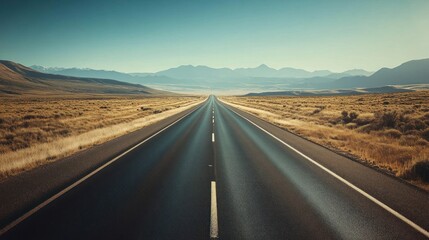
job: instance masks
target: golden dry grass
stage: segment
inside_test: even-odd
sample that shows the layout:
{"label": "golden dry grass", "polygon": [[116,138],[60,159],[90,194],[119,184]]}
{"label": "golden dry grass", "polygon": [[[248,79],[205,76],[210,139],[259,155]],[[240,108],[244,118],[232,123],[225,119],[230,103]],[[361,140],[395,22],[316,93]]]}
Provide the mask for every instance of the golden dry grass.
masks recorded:
{"label": "golden dry grass", "polygon": [[91,98],[81,97],[49,97],[45,98],[19,97],[0,97],[1,104],[0,113],[0,179],[4,178],[49,162],[125,134],[151,124],[189,108],[203,101],[204,97],[153,97],[149,98],[117,97],[112,96]]}
{"label": "golden dry grass", "polygon": [[248,112],[329,148],[351,155],[368,163],[385,169],[399,177],[404,178],[429,190],[429,186],[426,182],[429,177],[429,141],[429,91],[418,91],[409,93],[381,94],[349,96],[297,97],[281,97],[277,96],[263,97],[222,97],[221,99],[233,106]]}

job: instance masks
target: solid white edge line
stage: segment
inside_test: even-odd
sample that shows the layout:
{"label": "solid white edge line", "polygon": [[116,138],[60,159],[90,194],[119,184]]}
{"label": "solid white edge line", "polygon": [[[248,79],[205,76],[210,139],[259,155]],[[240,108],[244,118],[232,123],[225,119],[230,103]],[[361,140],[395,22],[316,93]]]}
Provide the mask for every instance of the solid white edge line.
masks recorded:
{"label": "solid white edge line", "polygon": [[199,107],[186,114],[178,119],[147,138],[134,146],[130,148],[121,154],[104,164],[85,176],[59,192],[43,202],[24,214],[20,217],[10,223],[0,230],[0,236],[1,236],[8,231],[41,209],[61,196],[80,184],[106,167],[119,159],[131,151],[148,141],[170,127],[178,122],[198,109]]}
{"label": "solid white edge line", "polygon": [[217,205],[216,187],[216,183],[215,181],[211,181],[211,207],[210,226],[210,237],[211,239],[216,238],[218,238],[218,224]]}
{"label": "solid white edge line", "polygon": [[212,133],[212,142],[215,142],[215,135],[216,134]]}
{"label": "solid white edge line", "polygon": [[339,180],[348,186],[367,198],[384,209],[392,214],[416,230],[424,235],[424,236],[429,237],[429,232],[407,218],[401,214],[380,201],[353,184],[349,182],[340,176],[325,167],[309,157],[302,153],[298,150],[283,141],[247,118],[238,113],[230,108],[229,109],[258,128],[278,141],[303,157],[323,170]]}

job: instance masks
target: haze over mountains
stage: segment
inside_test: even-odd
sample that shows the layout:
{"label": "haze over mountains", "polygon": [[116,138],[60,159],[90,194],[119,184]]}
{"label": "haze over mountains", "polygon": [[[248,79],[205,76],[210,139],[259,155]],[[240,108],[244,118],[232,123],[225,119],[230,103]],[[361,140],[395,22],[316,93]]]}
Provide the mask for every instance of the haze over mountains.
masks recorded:
{"label": "haze over mountains", "polygon": [[37,94],[42,95],[49,94],[74,94],[78,93],[93,94],[137,94],[142,95],[165,94],[166,92],[160,91],[137,84],[133,84],[110,79],[73,77],[54,74],[43,73],[14,62],[2,60],[0,60],[0,94],[10,94],[14,95],[29,94]]}
{"label": "haze over mountains", "polygon": [[302,80],[307,78],[322,77],[328,79],[337,79],[346,76],[356,76],[358,75],[367,76],[372,73],[359,69],[350,70],[342,73],[334,73],[327,70],[323,70],[311,72],[302,69],[288,68],[275,69],[263,64],[254,68],[239,68],[235,69],[225,68],[213,68],[205,66],[199,66],[185,65],[153,73],[123,73],[114,71],[96,70],[86,68],[82,69],[78,68],[49,68],[38,66],[32,66],[33,69],[46,73],[59,74],[80,77],[106,78],[119,80],[134,83],[138,83],[161,89],[182,92],[188,92],[229,91],[233,88],[235,92],[246,92],[253,90],[277,89],[290,84],[298,83]]}
{"label": "haze over mountains", "polygon": [[72,68],[46,67],[34,65],[30,67],[41,72],[73,76],[82,77],[92,77],[116,79],[124,81],[138,81],[138,77],[149,77],[160,76],[178,79],[205,79],[209,78],[224,79],[235,79],[251,77],[280,78],[299,78],[322,77],[338,78],[346,76],[367,76],[373,73],[360,69],[349,70],[341,73],[335,73],[328,70],[320,70],[311,72],[302,69],[290,68],[282,68],[278,70],[263,64],[254,68],[239,68],[235,69],[225,68],[213,68],[200,65],[196,66],[190,65],[183,65],[178,67],[172,68],[154,73],[123,73],[115,71],[97,70],[86,68]]}
{"label": "haze over mountains", "polygon": [[[409,61],[391,69],[383,68],[372,74],[364,70],[351,70],[341,73],[335,73],[325,70],[311,72],[300,69],[284,68],[277,70],[264,65],[253,68],[240,68],[236,69],[222,68],[212,68],[205,66],[184,65],[155,73],[124,73],[112,71],[72,68],[47,68],[33,65],[31,69],[9,61],[1,61],[0,84],[2,91],[21,92],[23,88],[40,89],[47,86],[58,91],[75,92],[73,91],[122,93],[155,92],[151,88],[187,93],[245,94],[250,93],[260,93],[270,95],[277,93],[286,95],[333,94],[373,92],[395,92],[405,88],[410,89],[422,87],[427,88],[429,81],[429,59],[423,59]],[[148,86],[152,88],[145,87],[140,85]],[[77,81],[80,85],[78,88]]]}
{"label": "haze over mountains", "polygon": [[310,72],[302,69],[288,68],[275,69],[263,64],[254,68],[239,68],[235,69],[225,68],[212,68],[205,66],[184,65],[154,73],[133,73],[129,74],[113,71],[71,68],[46,68],[38,66],[31,66],[36,70],[48,73],[61,74],[80,77],[105,78],[115,79],[132,83],[137,83],[159,89],[189,93],[246,94],[252,92],[281,92],[294,91],[294,93],[306,91],[332,90],[362,88],[376,88],[382,91],[397,91],[398,87],[392,88],[381,88],[390,85],[429,84],[429,59],[422,59],[409,61],[391,69],[383,68],[373,74],[365,70],[355,69],[340,73],[336,73],[326,70],[322,70]]}
{"label": "haze over mountains", "polygon": [[254,68],[239,68],[235,69],[225,68],[212,68],[205,66],[200,66],[184,65],[155,73],[152,75],[165,76],[173,78],[201,79],[208,78],[228,79],[251,78],[259,77],[262,78],[307,78],[312,77],[333,76],[333,77],[339,74],[343,76],[351,76],[360,75],[367,76],[372,73],[359,69],[352,70],[341,73],[336,73],[326,70],[322,70],[310,72],[302,69],[290,68],[282,68],[278,70],[263,64]]}

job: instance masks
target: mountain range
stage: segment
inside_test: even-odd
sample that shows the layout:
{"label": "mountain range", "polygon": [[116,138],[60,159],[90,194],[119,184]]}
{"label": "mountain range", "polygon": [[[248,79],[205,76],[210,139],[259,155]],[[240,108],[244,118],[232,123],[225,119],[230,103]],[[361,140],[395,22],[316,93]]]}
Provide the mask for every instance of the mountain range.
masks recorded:
{"label": "mountain range", "polygon": [[115,71],[97,70],[85,68],[49,68],[38,66],[30,66],[35,70],[47,73],[82,77],[103,78],[114,79],[131,83],[136,83],[163,90],[190,93],[246,93],[252,91],[277,90],[294,87],[309,79],[316,78],[323,78],[323,82],[329,82],[345,76],[367,76],[372,73],[359,69],[355,69],[340,73],[336,73],[326,70],[322,70],[310,72],[302,69],[288,68],[275,69],[263,64],[254,68],[239,68],[235,69],[225,68],[214,68],[203,66],[184,65],[153,73],[123,73]]}
{"label": "mountain range", "polygon": [[429,59],[423,59],[419,60],[414,60],[406,62],[394,68],[383,68],[369,76],[347,76],[331,81],[327,81],[323,78],[313,78],[312,80],[302,81],[299,90],[277,91],[264,91],[257,93],[250,93],[246,95],[255,96],[286,95],[286,96],[305,95],[346,95],[372,93],[386,93],[411,91],[411,89],[429,88]]}
{"label": "mountain range", "polygon": [[43,73],[14,62],[4,60],[0,60],[0,94],[11,94],[15,95],[28,94],[37,94],[41,95],[52,94],[74,94],[78,93],[95,94],[136,94],[143,95],[166,94],[166,92],[157,90],[137,84],[128,83],[110,79],[73,77],[55,74]]}
{"label": "mountain range", "polygon": [[[355,69],[340,73],[336,73],[326,70],[312,72],[300,69],[289,68],[273,69],[264,64],[254,68],[240,68],[236,69],[222,68],[212,68],[205,66],[199,66],[185,65],[154,73],[124,73],[113,71],[73,68],[48,68],[37,66],[30,68],[8,61],[1,61],[0,81],[3,91],[19,91],[19,86],[25,83],[33,88],[39,88],[43,85],[53,87],[58,90],[66,91],[107,92],[154,92],[152,88],[185,93],[245,94],[250,92],[259,93],[267,92],[270,94],[284,92],[319,92],[324,89],[328,93],[340,89],[348,93],[350,89],[365,88],[376,88],[383,92],[393,92],[404,88],[399,85],[407,85],[406,88],[416,88],[409,85],[421,84],[419,87],[426,88],[429,84],[429,59],[423,59],[406,62],[394,68],[383,68],[372,74],[364,70]],[[79,87],[70,83],[85,83],[88,88]],[[10,79],[19,79],[23,82],[14,84],[10,84]],[[356,90],[360,92],[374,92],[370,90]],[[392,88],[382,88],[390,85],[396,85]],[[14,86],[14,88],[5,88],[5,86]],[[94,84],[98,84],[96,90]]]}
{"label": "mountain range", "polygon": [[207,66],[197,65],[199,66],[188,65],[184,65],[153,73],[123,73],[115,71],[97,70],[86,68],[65,68],[53,67],[51,68],[34,65],[30,67],[41,72],[81,77],[105,78],[114,79],[131,82],[138,82],[141,78],[148,77],[160,76],[176,79],[200,80],[203,79],[232,79],[255,78],[300,78],[323,77],[338,78],[346,76],[367,76],[372,73],[361,69],[354,69],[339,73],[335,73],[328,70],[320,70],[311,72],[306,70],[286,67],[278,70],[263,64],[254,68],[239,68],[235,69],[225,68],[212,68]]}

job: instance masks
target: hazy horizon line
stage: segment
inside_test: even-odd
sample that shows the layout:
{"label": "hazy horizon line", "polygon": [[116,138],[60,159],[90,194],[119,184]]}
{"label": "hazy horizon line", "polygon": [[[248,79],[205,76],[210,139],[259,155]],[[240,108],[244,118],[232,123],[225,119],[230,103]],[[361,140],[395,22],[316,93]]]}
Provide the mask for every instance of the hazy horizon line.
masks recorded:
{"label": "hazy horizon line", "polygon": [[102,71],[112,71],[129,74],[146,73],[150,74],[151,73],[155,73],[184,66],[201,67],[199,66],[215,69],[229,69],[233,70],[242,69],[251,69],[257,68],[264,65],[270,68],[278,71],[285,68],[289,68],[293,69],[304,70],[308,72],[327,71],[334,73],[340,73],[352,70],[362,70],[373,73],[383,68],[393,68],[401,65],[407,62],[417,60],[429,59],[429,55],[428,57],[424,58],[409,59],[409,60],[398,63],[392,66],[382,66],[376,69],[371,69],[371,70],[359,67],[355,67],[339,71],[328,69],[319,68],[319,69],[311,69],[296,67],[289,66],[279,67],[281,68],[269,66],[269,64],[263,63],[253,67],[244,66],[236,67],[232,67],[222,66],[224,67],[211,66],[203,64],[182,64],[171,67],[164,68],[159,70],[149,71],[142,70],[134,71],[124,71],[116,69],[100,68],[97,67],[93,68],[89,66],[82,67],[76,66],[51,66],[39,64],[25,64],[21,62],[13,60],[2,59],[8,61],[12,61],[29,67],[33,66],[37,66],[47,68],[55,68],[74,69],[72,68],[79,69],[84,69]]}
{"label": "hazy horizon line", "polygon": [[[84,69],[97,70],[112,71],[130,74],[141,73],[155,73],[170,69],[172,69],[184,66],[200,67],[206,67],[214,69],[229,69],[233,70],[242,69],[252,69],[257,68],[263,65],[265,65],[270,68],[278,71],[279,70],[286,68],[301,70],[304,70],[308,72],[327,71],[334,73],[340,73],[351,70],[363,70],[369,72],[374,72],[382,68],[387,67],[385,66],[381,67],[374,70],[369,70],[364,68],[356,67],[350,68],[343,70],[338,71],[334,70],[321,68],[317,69],[310,69],[292,66],[277,67],[273,67],[264,63],[262,63],[254,67],[244,66],[236,67],[222,66],[224,67],[206,65],[202,64],[182,64],[170,67],[149,71],[144,70],[130,71],[124,71],[116,69],[102,68],[95,67],[95,68],[90,67],[86,66],[85,67],[71,66],[51,66],[39,64],[30,64],[26,66],[37,66],[47,68],[55,68],[74,69],[72,68],[79,69]],[[387,68],[392,68],[398,66],[407,61],[405,61],[391,67],[390,66]],[[408,61],[414,60],[421,60],[419,59],[412,59]],[[23,63],[17,62],[21,64]]]}

